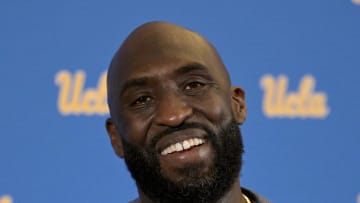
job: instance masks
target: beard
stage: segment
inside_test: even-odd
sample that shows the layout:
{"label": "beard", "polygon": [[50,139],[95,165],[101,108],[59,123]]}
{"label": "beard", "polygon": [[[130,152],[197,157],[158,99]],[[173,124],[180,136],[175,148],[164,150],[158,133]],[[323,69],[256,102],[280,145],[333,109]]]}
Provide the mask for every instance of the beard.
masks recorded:
{"label": "beard", "polygon": [[[235,120],[231,120],[229,123],[221,127],[219,133],[215,134],[207,127],[202,124],[196,123],[185,123],[179,127],[175,128],[170,128],[154,137],[150,145],[144,148],[140,148],[122,139],[125,157],[125,161],[129,170],[137,185],[145,195],[155,202],[164,203],[178,203],[182,202],[195,203],[205,203],[216,202],[228,192],[238,176],[241,168],[242,162],[243,144],[240,130]],[[185,166],[177,171],[185,176],[182,180],[175,182],[166,177],[162,172],[155,146],[156,142],[162,137],[170,134],[175,131],[183,130],[189,128],[198,128],[204,130],[207,134],[205,138],[209,141],[214,152],[214,159],[210,168],[206,173],[199,175],[202,164],[190,164]]]}

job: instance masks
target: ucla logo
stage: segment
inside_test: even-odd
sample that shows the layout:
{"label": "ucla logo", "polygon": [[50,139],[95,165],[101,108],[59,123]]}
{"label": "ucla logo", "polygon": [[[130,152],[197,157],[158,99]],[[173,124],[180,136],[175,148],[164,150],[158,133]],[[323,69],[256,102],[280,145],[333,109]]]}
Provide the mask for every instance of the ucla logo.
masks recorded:
{"label": "ucla logo", "polygon": [[4,196],[0,196],[0,203],[12,203],[12,198],[10,196],[6,195]]}
{"label": "ucla logo", "polygon": [[73,74],[65,70],[64,70],[57,73],[55,77],[55,82],[59,87],[59,91],[58,100],[57,104],[59,112],[64,115],[78,115],[82,114],[87,115],[104,115],[108,113],[106,85],[106,71],[100,77],[96,88],[92,88],[84,89],[86,79],[86,75],[84,71],[80,70]]}
{"label": "ucla logo", "polygon": [[[297,92],[289,92],[288,87],[288,79],[286,76],[282,75],[276,78],[271,75],[266,75],[261,78],[260,83],[261,86],[264,91],[263,105],[263,111],[265,115],[269,117],[308,118],[323,118],[327,117],[330,111],[327,105],[327,95],[322,92],[315,92],[315,86],[316,82],[313,76],[309,75],[304,76],[299,84]],[[86,73],[80,69],[73,74],[66,70],[62,70],[57,73],[55,77],[55,84],[59,87],[59,91],[57,105],[59,112],[64,115],[104,115],[108,114],[106,83],[106,72],[102,73],[95,88],[85,88],[86,77]]]}
{"label": "ucla logo", "polygon": [[310,75],[306,75],[302,78],[300,83],[296,92],[290,92],[288,89],[288,79],[285,75],[281,75],[277,78],[271,75],[266,75],[261,78],[260,83],[261,86],[264,91],[263,104],[263,110],[264,114],[268,117],[273,117],[304,118],[323,118],[327,117],[330,111],[327,105],[327,95],[322,92],[315,92],[315,88],[316,82],[314,77]]}

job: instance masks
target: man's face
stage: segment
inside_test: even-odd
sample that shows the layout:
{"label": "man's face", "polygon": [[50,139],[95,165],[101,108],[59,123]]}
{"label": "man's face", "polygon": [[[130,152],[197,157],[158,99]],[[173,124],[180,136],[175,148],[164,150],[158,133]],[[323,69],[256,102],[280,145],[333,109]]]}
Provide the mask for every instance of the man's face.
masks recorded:
{"label": "man's face", "polygon": [[214,153],[212,147],[206,139],[206,131],[198,128],[191,128],[166,134],[166,130],[172,129],[180,126],[184,123],[200,123],[216,134],[220,133],[221,128],[230,122],[232,118],[229,90],[224,89],[225,84],[220,84],[216,78],[217,76],[212,74],[211,67],[201,64],[201,62],[182,59],[152,56],[151,59],[143,60],[144,64],[131,68],[132,70],[124,84],[124,88],[120,97],[121,108],[120,115],[122,126],[123,138],[130,143],[139,147],[145,148],[154,145],[163,172],[166,176],[174,181],[178,181],[186,177],[178,173],[178,169],[190,164],[197,163],[202,163],[203,166],[202,171],[206,173],[213,164]]}
{"label": "man's face", "polygon": [[[130,171],[137,182],[138,186],[148,195],[154,197],[151,193],[151,183],[144,183],[153,180],[157,188],[160,184],[155,182],[163,182],[163,191],[170,186],[180,189],[167,191],[186,193],[183,186],[190,188],[198,183],[203,186],[212,181],[220,182],[224,175],[215,174],[236,165],[231,174],[227,176],[231,179],[225,188],[229,188],[239,171],[242,148],[240,133],[235,120],[239,120],[233,112],[233,95],[222,69],[222,63],[214,58],[213,50],[206,45],[193,43],[190,39],[177,42],[152,43],[139,49],[131,50],[125,55],[126,61],[121,62],[123,68],[117,75],[119,90],[117,94],[112,95],[114,99],[112,114],[113,120],[121,137],[122,146],[120,154],[124,156]],[[196,191],[193,187],[192,191]]]}

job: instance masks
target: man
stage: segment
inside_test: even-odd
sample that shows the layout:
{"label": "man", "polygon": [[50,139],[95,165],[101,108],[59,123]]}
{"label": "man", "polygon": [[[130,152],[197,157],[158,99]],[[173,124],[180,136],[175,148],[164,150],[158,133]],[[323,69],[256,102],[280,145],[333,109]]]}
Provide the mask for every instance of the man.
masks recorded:
{"label": "man", "polygon": [[192,202],[196,203],[215,202],[248,203],[267,202],[250,191],[240,187],[239,175],[241,167],[243,148],[242,139],[238,125],[244,123],[246,116],[246,108],[244,98],[244,91],[239,87],[231,87],[228,73],[221,59],[216,50],[208,41],[198,34],[179,26],[164,22],[151,22],[143,25],[134,30],[123,43],[115,55],[109,68],[107,84],[108,92],[108,101],[111,118],[107,119],[106,126],[113,148],[118,156],[124,158],[128,168],[136,182],[139,194],[139,198],[133,202],[165,202],[169,203],[178,202]]}

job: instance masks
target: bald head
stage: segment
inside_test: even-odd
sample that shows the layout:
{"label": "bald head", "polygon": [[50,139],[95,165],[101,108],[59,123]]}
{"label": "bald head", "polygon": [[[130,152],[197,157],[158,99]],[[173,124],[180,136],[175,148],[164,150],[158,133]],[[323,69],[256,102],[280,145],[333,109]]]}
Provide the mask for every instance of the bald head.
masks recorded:
{"label": "bald head", "polygon": [[165,53],[176,55],[181,54],[184,52],[192,50],[196,50],[193,57],[200,57],[198,56],[207,57],[211,57],[207,60],[217,60],[222,65],[221,59],[215,49],[207,40],[197,33],[194,32],[180,26],[165,22],[152,22],[141,25],[137,28],[129,35],[115,55],[110,66],[109,72],[115,69],[123,69],[125,64],[137,62],[139,54],[144,55],[164,54]]}
{"label": "bald head", "polygon": [[160,70],[161,62],[168,62],[171,60],[182,59],[202,64],[210,69],[215,74],[220,75],[223,83],[230,87],[230,81],[228,73],[219,55],[214,47],[203,37],[197,33],[177,25],[165,22],[149,22],[138,27],[127,37],[113,58],[108,71],[107,85],[108,93],[108,102],[110,106],[110,112],[114,102],[114,98],[118,98],[121,91],[126,80],[132,77],[132,73],[137,72],[144,73],[150,65],[154,64],[159,65],[159,72]]}
{"label": "bald head", "polygon": [[189,30],[170,23],[162,22],[151,22],[140,26],[132,32],[124,42],[117,53],[114,59],[123,59],[128,60],[135,56],[138,56],[139,52],[140,51],[146,54],[161,54],[161,52],[168,52],[170,51],[174,53],[180,54],[181,50],[178,49],[188,49],[196,46],[200,48],[199,50],[212,49],[211,45],[202,37],[200,35]]}

